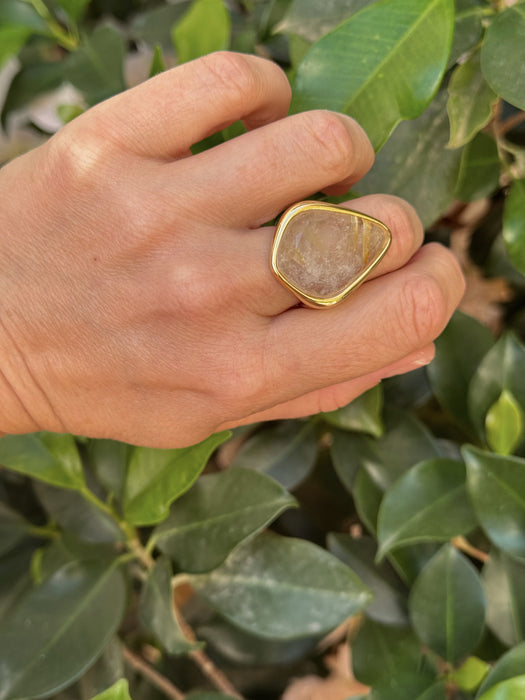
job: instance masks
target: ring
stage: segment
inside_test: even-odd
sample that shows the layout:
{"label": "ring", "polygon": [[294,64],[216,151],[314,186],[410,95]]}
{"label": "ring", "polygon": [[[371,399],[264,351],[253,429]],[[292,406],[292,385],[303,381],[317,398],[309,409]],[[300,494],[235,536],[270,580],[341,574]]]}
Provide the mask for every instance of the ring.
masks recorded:
{"label": "ring", "polygon": [[384,256],[389,247],[392,236],[387,226],[373,217],[332,204],[314,201],[304,201],[295,204],[286,210],[281,217],[276,228],[271,251],[271,268],[276,278],[306,306],[313,308],[331,307],[339,303],[360,285]]}

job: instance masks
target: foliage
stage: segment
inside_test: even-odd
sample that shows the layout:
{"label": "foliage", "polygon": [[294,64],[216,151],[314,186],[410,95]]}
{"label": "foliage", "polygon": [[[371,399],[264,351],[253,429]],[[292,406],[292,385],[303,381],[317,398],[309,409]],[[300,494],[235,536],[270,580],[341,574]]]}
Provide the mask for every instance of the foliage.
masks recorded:
{"label": "foliage", "polygon": [[[343,409],[325,415],[220,434],[185,450],[151,450],[98,440],[44,433],[0,438],[0,700],[51,697],[61,700],[122,700],[163,697],[220,700],[239,696],[277,698],[292,677],[321,664],[324,635],[356,614],[361,624],[350,627],[354,675],[369,688],[368,700],[510,700],[525,694],[525,432],[525,318],[521,303],[525,290],[525,60],[525,4],[483,0],[253,0],[227,3],[215,0],[2,0],[0,7],[0,64],[6,64],[8,85],[1,115],[5,132],[37,127],[40,137],[128,85],[130,58],[140,59],[143,79],[205,52],[225,48],[270,56],[287,70],[293,86],[292,111],[321,107],[344,111],[361,121],[379,152],[374,167],[352,194],[381,191],[402,195],[416,206],[432,238],[448,242],[457,214],[484,197],[487,205],[472,232],[471,255],[485,274],[503,276],[512,292],[497,338],[475,319],[458,312],[437,343],[437,357],[428,370],[386,381]],[[33,103],[45,94],[56,110],[52,125],[41,121]],[[195,147],[200,150],[236,135],[232,128]],[[64,103],[64,83],[74,87]]]}

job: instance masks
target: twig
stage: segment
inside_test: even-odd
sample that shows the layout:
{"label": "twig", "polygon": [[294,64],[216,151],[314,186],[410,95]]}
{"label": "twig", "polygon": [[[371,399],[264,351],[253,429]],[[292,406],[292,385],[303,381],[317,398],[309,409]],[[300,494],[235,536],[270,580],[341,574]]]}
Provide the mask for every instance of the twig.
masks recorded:
{"label": "twig", "polygon": [[483,563],[486,563],[489,559],[489,555],[485,552],[473,546],[462,536],[459,536],[452,539],[451,542],[453,546],[474,558]]}
{"label": "twig", "polygon": [[149,680],[151,684],[163,693],[169,698],[173,700],[185,700],[185,695],[170,681],[146,662],[143,658],[133,652],[128,647],[123,647],[123,655],[126,662],[135,670]]}
{"label": "twig", "polygon": [[503,136],[511,130],[520,124],[525,121],[525,112],[521,111],[508,118],[504,121],[498,124],[498,133]]}

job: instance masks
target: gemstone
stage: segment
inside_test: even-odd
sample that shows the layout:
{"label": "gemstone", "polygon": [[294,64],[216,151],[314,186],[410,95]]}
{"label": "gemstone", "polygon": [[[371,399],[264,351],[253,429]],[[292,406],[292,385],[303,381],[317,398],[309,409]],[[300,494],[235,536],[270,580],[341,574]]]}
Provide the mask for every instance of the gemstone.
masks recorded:
{"label": "gemstone", "polygon": [[276,232],[272,257],[272,268],[281,281],[305,301],[317,306],[331,305],[339,301],[357,286],[384,255],[390,243],[391,235],[387,227],[375,219],[344,208],[317,202],[304,202],[289,209],[282,217]]}

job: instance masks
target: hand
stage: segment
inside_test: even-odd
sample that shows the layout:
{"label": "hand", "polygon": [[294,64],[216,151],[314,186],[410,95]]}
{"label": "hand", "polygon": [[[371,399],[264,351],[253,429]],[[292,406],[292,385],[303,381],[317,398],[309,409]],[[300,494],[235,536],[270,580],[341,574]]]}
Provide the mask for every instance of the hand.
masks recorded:
{"label": "hand", "polygon": [[[422,228],[410,205],[393,197],[374,195],[352,201],[352,207],[381,219],[391,228],[394,242],[371,278],[338,307],[322,311],[296,307],[297,299],[276,281],[268,267],[273,228],[261,226],[289,205],[316,192],[343,193],[371,167],[374,153],[363,130],[349,117],[320,110],[286,117],[291,93],[285,76],[273,63],[251,56],[217,53],[168,71],[84,113],[43,145],[0,170],[1,227],[0,232],[0,429],[9,434],[45,430],[111,438],[158,447],[177,447],[195,443],[216,430],[258,420],[300,416],[341,407],[383,378],[430,361],[433,340],[444,327],[463,293],[463,279],[453,256],[439,245],[422,247]],[[190,146],[241,117],[250,132],[198,155],[190,156]]]}

